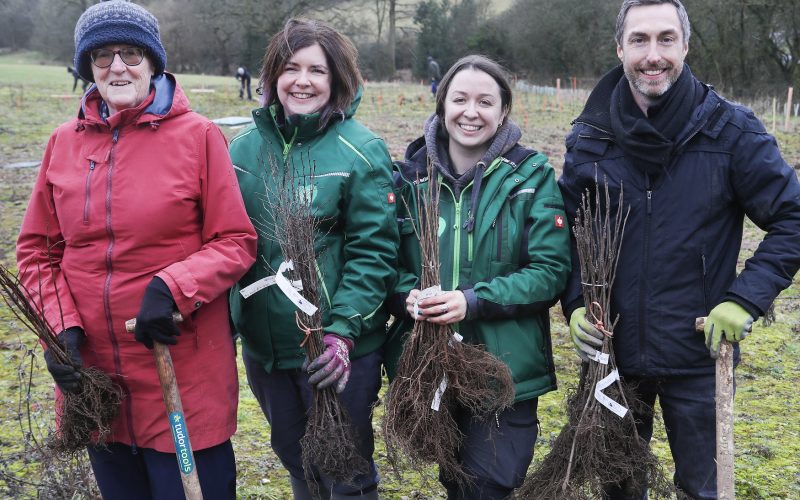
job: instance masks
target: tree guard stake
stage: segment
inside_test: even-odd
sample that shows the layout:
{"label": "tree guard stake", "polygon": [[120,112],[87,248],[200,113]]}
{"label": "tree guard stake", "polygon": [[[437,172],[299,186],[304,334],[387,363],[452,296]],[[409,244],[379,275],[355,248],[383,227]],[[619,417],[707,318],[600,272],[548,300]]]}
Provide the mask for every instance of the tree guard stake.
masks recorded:
{"label": "tree guard stake", "polygon": [[[718,500],[733,500],[735,496],[734,461],[733,408],[734,383],[733,378],[733,345],[723,337],[720,342],[719,354],[716,362],[715,369],[716,437],[717,489]],[[695,330],[703,333],[706,317],[700,317],[695,319]]]}

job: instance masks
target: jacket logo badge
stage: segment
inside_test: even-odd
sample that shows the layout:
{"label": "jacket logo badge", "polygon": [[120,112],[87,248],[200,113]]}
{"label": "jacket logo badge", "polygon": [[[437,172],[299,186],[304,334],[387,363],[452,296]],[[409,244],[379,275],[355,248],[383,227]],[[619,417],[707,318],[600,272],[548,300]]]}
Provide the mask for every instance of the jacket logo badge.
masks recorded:
{"label": "jacket logo badge", "polygon": [[394,204],[396,199],[395,198],[395,194],[392,192],[391,192],[387,194],[387,200],[389,204]]}
{"label": "jacket logo badge", "polygon": [[554,221],[555,225],[555,227],[559,228],[563,228],[564,226],[564,220],[563,216],[559,215],[555,215]]}

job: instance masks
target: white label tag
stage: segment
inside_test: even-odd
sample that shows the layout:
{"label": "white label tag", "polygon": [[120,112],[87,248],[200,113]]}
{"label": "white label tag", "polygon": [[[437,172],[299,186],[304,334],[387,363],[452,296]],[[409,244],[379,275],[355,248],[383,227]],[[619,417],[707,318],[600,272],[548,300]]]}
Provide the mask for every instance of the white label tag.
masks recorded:
{"label": "white label tag", "polygon": [[424,299],[430,297],[441,295],[443,292],[440,285],[435,285],[422,290],[421,290],[414,304],[413,310],[414,314],[414,319],[417,319],[419,316],[419,307],[418,303]]}
{"label": "white label tag", "polygon": [[447,387],[448,382],[447,381],[447,377],[448,376],[444,375],[434,395],[433,400],[431,404],[431,408],[435,411],[439,411],[442,396]]}
{"label": "white label tag", "polygon": [[317,307],[309,302],[293,287],[291,282],[282,275],[287,270],[292,270],[294,269],[292,261],[284,261],[279,267],[278,271],[275,276],[275,282],[284,294],[297,307],[307,315],[312,316],[318,309]]}
{"label": "white label tag", "polygon": [[[268,276],[252,283],[246,287],[241,289],[240,293],[244,299],[248,298],[259,291],[275,284],[276,282],[275,276]],[[303,289],[301,280],[296,280],[291,282],[292,287],[299,291]]]}
{"label": "white label tag", "polygon": [[457,342],[462,342],[463,338],[458,332],[454,332],[451,339],[448,340],[448,344],[450,347],[454,347],[453,340]]}
{"label": "white label tag", "polygon": [[604,365],[607,365],[609,361],[609,354],[603,353],[600,351],[595,351],[595,356],[589,359],[593,359],[592,360]]}
{"label": "white label tag", "polygon": [[595,388],[594,394],[595,398],[604,406],[621,418],[625,416],[628,410],[628,409],[610,398],[602,392],[603,390],[619,380],[618,370],[614,369],[611,373],[598,382]]}

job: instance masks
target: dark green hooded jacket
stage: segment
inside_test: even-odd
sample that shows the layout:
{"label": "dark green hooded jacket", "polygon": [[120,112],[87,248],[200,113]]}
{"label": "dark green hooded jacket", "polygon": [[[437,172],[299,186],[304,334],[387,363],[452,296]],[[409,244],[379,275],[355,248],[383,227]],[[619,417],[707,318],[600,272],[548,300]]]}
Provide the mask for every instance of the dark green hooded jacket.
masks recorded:
{"label": "dark green hooded jacket", "polygon": [[303,181],[306,185],[313,184],[312,210],[320,225],[314,246],[323,286],[320,291],[324,331],[353,340],[355,345],[351,358],[363,356],[381,347],[385,340],[388,315],[384,306],[387,289],[394,280],[398,238],[391,178],[391,161],[385,142],[352,118],[361,97],[360,91],[345,116],[337,116],[320,132],[318,125],[319,115],[297,115],[285,120],[279,104],[253,110],[255,123],[231,141],[230,151],[247,211],[259,233],[257,262],[231,291],[230,301],[233,323],[243,342],[245,352],[263,365],[265,370],[298,368],[305,357],[301,342],[304,336],[295,323],[296,308],[277,286],[269,286],[245,299],[239,292],[243,287],[273,274],[284,258],[270,228],[274,220],[266,200],[267,186],[275,190],[271,164],[293,169],[301,175],[311,178]]}
{"label": "dark green hooded jacket", "polygon": [[399,274],[392,300],[394,314],[399,318],[391,327],[387,355],[387,369],[392,377],[405,335],[413,326],[413,320],[405,313],[404,298],[412,288],[420,288],[420,244],[413,227],[419,217],[414,208],[417,189],[427,191],[429,181],[426,170],[429,157],[435,167],[434,182],[441,182],[440,203],[440,273],[443,290],[461,289],[467,301],[467,318],[453,326],[466,342],[485,345],[488,350],[509,366],[514,380],[517,401],[534,398],[556,388],[548,311],[564,288],[570,269],[569,230],[554,172],[545,155],[518,145],[519,129],[509,120],[502,126],[485,158],[470,172],[456,179],[447,165],[446,141],[435,117],[426,123],[426,135],[409,145],[404,162],[395,164],[395,182],[401,241]]}

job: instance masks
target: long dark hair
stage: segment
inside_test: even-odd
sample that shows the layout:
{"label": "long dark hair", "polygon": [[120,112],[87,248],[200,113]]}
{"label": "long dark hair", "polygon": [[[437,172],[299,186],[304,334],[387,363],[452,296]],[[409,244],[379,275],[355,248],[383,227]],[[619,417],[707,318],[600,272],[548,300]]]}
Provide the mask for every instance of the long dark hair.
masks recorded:
{"label": "long dark hair", "polygon": [[435,98],[436,104],[436,113],[442,120],[444,116],[444,107],[446,95],[452,80],[455,75],[461,71],[467,69],[475,69],[486,73],[496,81],[500,89],[501,104],[504,111],[510,115],[512,104],[512,93],[510,85],[508,81],[506,70],[499,64],[486,56],[480,55],[468,55],[455,62],[448,70],[443,77],[438,87]]}
{"label": "long dark hair", "polygon": [[343,115],[352,102],[363,80],[357,65],[358,52],[351,41],[328,24],[315,20],[300,18],[291,18],[286,23],[283,29],[274,35],[269,42],[264,57],[259,80],[264,96],[264,106],[269,106],[278,101],[277,88],[277,81],[288,61],[296,51],[319,44],[325,54],[328,67],[331,73],[331,93],[329,101],[320,111],[320,128],[325,128],[334,115]]}

